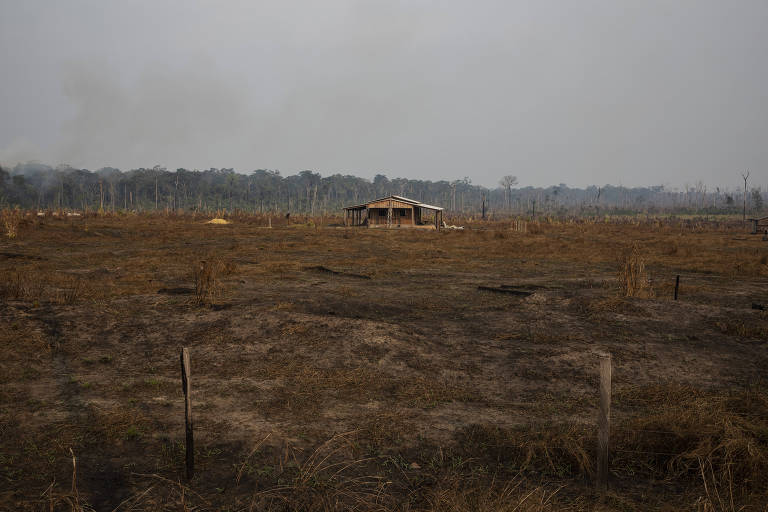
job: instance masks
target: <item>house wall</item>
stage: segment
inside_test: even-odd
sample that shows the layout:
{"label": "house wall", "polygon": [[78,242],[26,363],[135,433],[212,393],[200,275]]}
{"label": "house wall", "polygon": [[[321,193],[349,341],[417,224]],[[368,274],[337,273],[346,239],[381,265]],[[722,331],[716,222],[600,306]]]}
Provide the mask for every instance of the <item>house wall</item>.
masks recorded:
{"label": "house wall", "polygon": [[[413,207],[393,207],[392,212],[392,225],[413,225],[412,216]],[[388,208],[368,208],[368,219],[370,225],[386,225]],[[417,223],[419,219],[419,210],[415,212]]]}
{"label": "house wall", "polygon": [[391,208],[409,208],[407,209],[414,207],[410,204],[396,200],[390,200],[386,199],[386,200],[379,201],[370,203],[367,205],[369,209],[372,208],[389,208],[391,203]]}

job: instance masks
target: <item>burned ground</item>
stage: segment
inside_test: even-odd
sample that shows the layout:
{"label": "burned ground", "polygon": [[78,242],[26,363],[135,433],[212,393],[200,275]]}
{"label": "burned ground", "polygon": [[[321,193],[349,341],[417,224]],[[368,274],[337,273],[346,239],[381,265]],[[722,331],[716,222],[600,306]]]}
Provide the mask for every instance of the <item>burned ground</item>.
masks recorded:
{"label": "burned ground", "polygon": [[[688,226],[667,221],[622,224],[540,223],[521,234],[503,223],[472,223],[462,232],[348,229],[310,224],[276,225],[238,219],[227,225],[207,225],[200,219],[159,215],[23,221],[17,238],[0,242],[0,432],[0,502],[15,510],[89,505],[97,510],[179,508],[181,502],[207,509],[303,509],[497,510],[521,505],[522,510],[689,508],[693,510],[720,510],[713,488],[751,510],[765,506],[766,482],[755,476],[768,469],[768,399],[765,377],[768,366],[768,316],[751,305],[768,303],[768,244],[744,234],[743,227],[706,223]],[[598,353],[613,354],[615,446],[611,492],[601,498],[592,491]],[[178,352],[183,345],[191,349],[197,473],[192,482],[183,482],[184,429]],[[650,277],[650,293],[642,297],[621,296],[617,280],[621,257],[635,245]],[[199,267],[213,260],[216,293],[200,292]],[[482,291],[482,286],[529,291],[527,296]],[[672,301],[675,275],[681,275],[680,300]],[[76,489],[72,489],[72,454],[78,458]]]}

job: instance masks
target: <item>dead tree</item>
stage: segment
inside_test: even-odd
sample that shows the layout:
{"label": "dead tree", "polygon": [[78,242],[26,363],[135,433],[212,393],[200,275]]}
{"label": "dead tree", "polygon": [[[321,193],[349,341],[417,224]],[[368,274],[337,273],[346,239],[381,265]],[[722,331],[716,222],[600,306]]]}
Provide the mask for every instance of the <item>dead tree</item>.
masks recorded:
{"label": "dead tree", "polygon": [[500,181],[500,185],[505,188],[505,200],[507,209],[509,209],[510,205],[511,191],[511,187],[517,184],[518,180],[516,176],[508,175],[503,177]]}
{"label": "dead tree", "polygon": [[750,174],[751,173],[748,171],[741,173],[741,175],[744,181],[744,185],[743,208],[743,222],[747,221],[746,220],[746,212],[747,190],[747,181],[750,175]]}

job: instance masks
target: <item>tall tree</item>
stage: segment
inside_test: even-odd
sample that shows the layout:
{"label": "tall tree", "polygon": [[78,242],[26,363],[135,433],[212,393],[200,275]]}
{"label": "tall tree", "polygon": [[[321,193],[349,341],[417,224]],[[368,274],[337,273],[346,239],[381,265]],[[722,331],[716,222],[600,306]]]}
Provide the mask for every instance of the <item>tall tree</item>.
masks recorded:
{"label": "tall tree", "polygon": [[743,206],[743,222],[747,221],[746,220],[746,215],[747,193],[747,181],[750,175],[750,174],[751,173],[748,171],[741,173],[741,175],[744,181],[744,185]]}
{"label": "tall tree", "polygon": [[504,188],[505,194],[505,203],[508,211],[510,207],[511,197],[511,189],[514,185],[518,184],[518,180],[516,176],[510,175],[506,175],[499,181],[500,185]]}

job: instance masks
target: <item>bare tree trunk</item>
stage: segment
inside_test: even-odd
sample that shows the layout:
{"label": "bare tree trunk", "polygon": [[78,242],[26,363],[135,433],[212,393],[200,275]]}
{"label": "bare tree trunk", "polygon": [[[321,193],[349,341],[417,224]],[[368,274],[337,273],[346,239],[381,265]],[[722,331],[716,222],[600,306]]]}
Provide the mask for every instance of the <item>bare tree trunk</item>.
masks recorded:
{"label": "bare tree trunk", "polygon": [[746,220],[746,212],[747,190],[747,181],[749,177],[750,173],[747,171],[746,173],[742,173],[742,177],[744,181],[744,186],[743,207],[743,222],[747,221]]}

